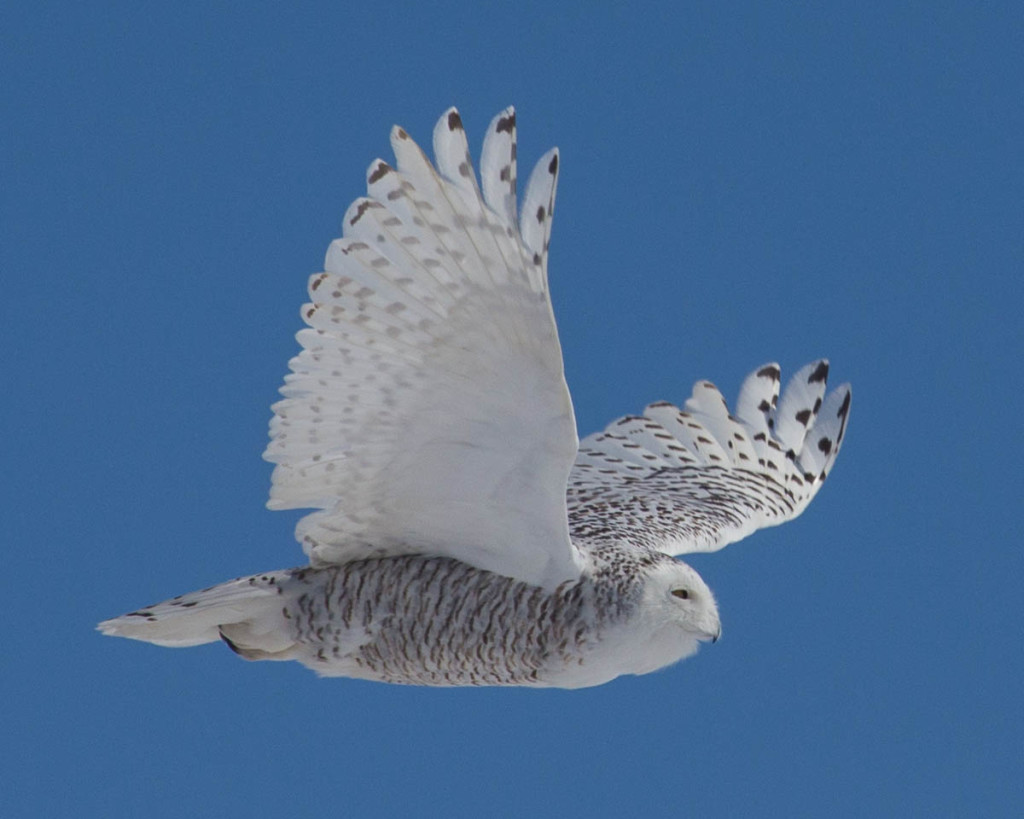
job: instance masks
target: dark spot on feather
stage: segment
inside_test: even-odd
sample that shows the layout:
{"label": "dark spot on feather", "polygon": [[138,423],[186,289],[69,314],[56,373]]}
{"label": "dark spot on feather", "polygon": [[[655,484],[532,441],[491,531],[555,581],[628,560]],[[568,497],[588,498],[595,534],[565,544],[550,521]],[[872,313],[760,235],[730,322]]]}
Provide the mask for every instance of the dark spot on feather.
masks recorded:
{"label": "dark spot on feather", "polygon": [[796,413],[796,420],[805,426],[806,426],[811,416],[811,410],[805,409]]}
{"label": "dark spot on feather", "polygon": [[557,172],[558,164],[558,154],[553,155],[548,167],[548,172],[553,175]]}
{"label": "dark spot on feather", "polygon": [[461,130],[463,129],[461,118],[457,111],[453,111],[449,113],[447,123],[450,131]]}
{"label": "dark spot on feather", "polygon": [[822,452],[827,455],[831,452],[832,446],[831,440],[826,437],[824,437],[819,440],[818,445],[818,449]]}
{"label": "dark spot on feather", "polygon": [[391,170],[390,166],[385,162],[381,161],[370,175],[368,178],[369,183],[372,184],[378,181]]}
{"label": "dark spot on feather", "polygon": [[515,114],[513,113],[506,117],[502,117],[498,122],[496,126],[496,132],[499,133],[506,132],[511,134],[515,126]]}
{"label": "dark spot on feather", "polygon": [[357,208],[357,212],[354,217],[350,221],[350,225],[353,225],[360,220],[365,213],[371,206],[371,202],[369,200],[365,200],[360,202]]}
{"label": "dark spot on feather", "polygon": [[827,378],[829,367],[827,362],[821,361],[808,378],[808,383],[824,382]]}
{"label": "dark spot on feather", "polygon": [[850,406],[851,400],[851,393],[847,392],[841,405],[837,413],[837,417],[841,418],[845,418],[848,412]]}
{"label": "dark spot on feather", "polygon": [[757,373],[758,378],[766,377],[770,378],[774,381],[779,381],[781,376],[780,369],[776,366],[770,365],[760,369]]}

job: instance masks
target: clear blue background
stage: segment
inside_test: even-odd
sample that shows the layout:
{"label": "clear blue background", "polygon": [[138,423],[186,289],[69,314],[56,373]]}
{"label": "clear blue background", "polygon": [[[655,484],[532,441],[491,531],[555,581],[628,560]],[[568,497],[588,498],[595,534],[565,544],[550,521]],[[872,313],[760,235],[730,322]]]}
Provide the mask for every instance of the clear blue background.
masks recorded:
{"label": "clear blue background", "polygon": [[[1021,358],[1024,297],[1022,7],[1020,3],[418,3],[171,4],[7,2],[0,13],[2,175],[0,341],[6,373],[2,408],[3,654],[0,687],[0,813],[6,817],[82,816],[1014,816],[1024,809]],[[489,117],[509,103],[519,106],[521,172],[553,143],[564,152],[550,274],[581,433],[657,399],[684,400],[694,379],[713,378],[731,398],[748,369],[776,358],[787,372],[821,354],[856,388],[848,441],[830,482],[800,520],[694,562],[718,595],[726,636],[677,668],[584,691],[407,689],[317,677],[295,664],[245,664],[220,645],[176,652],[98,636],[97,620],[239,574],[303,563],[290,531],[297,515],[264,510],[270,467],[259,458],[276,389],[293,352],[307,275],[321,269],[323,253],[396,120],[427,145],[434,120],[450,103],[460,106],[475,152]]]}

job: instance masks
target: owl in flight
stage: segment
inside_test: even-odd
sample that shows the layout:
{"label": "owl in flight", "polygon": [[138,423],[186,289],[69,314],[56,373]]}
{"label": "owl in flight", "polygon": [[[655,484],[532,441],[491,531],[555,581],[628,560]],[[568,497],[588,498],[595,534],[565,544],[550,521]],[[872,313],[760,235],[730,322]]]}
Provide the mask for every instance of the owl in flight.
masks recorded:
{"label": "owl in flight", "polygon": [[492,119],[483,144],[478,180],[459,113],[450,108],[433,129],[434,165],[401,127],[390,133],[396,164],[375,160],[367,171],[368,191],[345,213],[343,235],[328,248],[324,271],[311,277],[295,356],[274,410],[265,458],[274,463],[270,509],[312,508],[296,527],[310,565],[239,578],[102,622],[101,632],[167,646],[190,646],[220,640],[249,660],[296,660],[323,675],[422,685],[596,686],[624,674],[645,674],[681,660],[721,634],[719,615],[712,592],[696,572],[673,556],[716,549],[800,514],[819,489],[838,455],[852,399],[848,384],[826,393],[827,361],[816,361],[799,370],[780,393],[780,367],[766,363],[746,377],[732,412],[712,382],[699,381],[681,409],[661,400],[579,441],[548,290],[547,259],[559,161],[557,149],[539,159],[517,204],[516,119],[511,108]]}

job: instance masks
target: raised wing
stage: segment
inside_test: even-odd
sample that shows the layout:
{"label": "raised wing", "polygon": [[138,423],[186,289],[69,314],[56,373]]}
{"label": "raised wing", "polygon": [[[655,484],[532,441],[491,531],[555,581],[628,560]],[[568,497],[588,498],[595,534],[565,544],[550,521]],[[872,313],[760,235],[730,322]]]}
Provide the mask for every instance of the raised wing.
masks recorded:
{"label": "raised wing", "polygon": [[515,115],[511,107],[494,118],[485,137],[478,186],[459,113],[451,108],[433,130],[437,170],[402,128],[390,135],[397,166],[376,159],[368,169],[368,196],[355,201],[344,217],[343,237],[330,244],[323,273],[312,276],[302,316],[309,327],[296,336],[304,349],[292,362],[270,428],[271,441],[263,457],[275,463],[269,508],[319,508],[300,520],[295,534],[316,566],[372,556],[423,553],[451,556],[479,567],[548,587],[579,575],[581,563],[568,535],[564,488],[577,448],[575,423],[547,286],[547,252],[558,170],[557,150],[545,153],[528,180],[523,217],[517,220]]}
{"label": "raised wing", "polygon": [[779,400],[780,369],[776,364],[765,365],[749,375],[741,388],[735,415],[730,414],[722,394],[708,381],[698,382],[682,410],[664,401],[649,405],[642,416],[627,416],[582,441],[567,489],[570,529],[574,539],[623,539],[671,554],[716,550],[761,528],[781,523],[799,515],[817,492],[836,459],[844,436],[851,400],[851,389],[846,383],[825,396],[828,363],[823,360],[806,365],[793,376]]}

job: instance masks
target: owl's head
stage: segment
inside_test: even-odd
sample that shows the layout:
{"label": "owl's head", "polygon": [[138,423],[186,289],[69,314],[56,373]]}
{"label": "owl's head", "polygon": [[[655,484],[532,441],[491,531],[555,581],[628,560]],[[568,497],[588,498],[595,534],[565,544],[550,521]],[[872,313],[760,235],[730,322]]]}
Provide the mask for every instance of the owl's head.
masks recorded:
{"label": "owl's head", "polygon": [[695,570],[686,564],[673,559],[666,559],[653,567],[644,590],[644,603],[651,615],[667,623],[678,626],[700,641],[716,641],[722,632],[717,606],[711,590]]}

